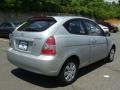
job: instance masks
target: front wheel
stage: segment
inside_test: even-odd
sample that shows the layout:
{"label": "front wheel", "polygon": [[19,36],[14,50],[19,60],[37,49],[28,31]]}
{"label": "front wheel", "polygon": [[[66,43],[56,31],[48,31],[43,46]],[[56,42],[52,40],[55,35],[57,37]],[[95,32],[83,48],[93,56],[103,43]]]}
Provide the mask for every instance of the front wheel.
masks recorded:
{"label": "front wheel", "polygon": [[74,82],[74,81],[76,78],[78,67],[77,69],[77,64],[75,62],[71,61],[69,62],[68,62],[64,64],[58,77],[58,81],[60,84],[64,84],[67,85],[73,82]]}
{"label": "front wheel", "polygon": [[109,62],[112,62],[114,59],[115,53],[115,49],[113,48],[112,47],[107,58],[108,63]]}

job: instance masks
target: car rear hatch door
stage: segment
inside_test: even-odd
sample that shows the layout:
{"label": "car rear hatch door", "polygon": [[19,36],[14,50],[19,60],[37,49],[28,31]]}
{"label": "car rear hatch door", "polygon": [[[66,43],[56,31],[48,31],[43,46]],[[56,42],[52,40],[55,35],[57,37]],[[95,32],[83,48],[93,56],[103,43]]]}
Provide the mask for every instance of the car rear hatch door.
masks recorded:
{"label": "car rear hatch door", "polygon": [[14,32],[13,33],[12,41],[13,45],[13,49],[14,49],[21,52],[26,53],[28,53],[34,55],[40,55],[40,53],[44,43],[44,41],[46,34],[47,29],[51,26],[56,22],[54,19],[45,18],[43,19],[44,18],[40,19],[42,18],[36,19],[36,18],[29,21],[26,22],[22,25]]}

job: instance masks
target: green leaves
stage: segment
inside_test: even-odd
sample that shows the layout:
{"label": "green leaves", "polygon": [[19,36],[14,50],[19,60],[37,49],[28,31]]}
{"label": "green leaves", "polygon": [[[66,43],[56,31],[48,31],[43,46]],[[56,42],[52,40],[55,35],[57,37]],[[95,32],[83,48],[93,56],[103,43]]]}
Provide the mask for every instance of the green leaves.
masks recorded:
{"label": "green leaves", "polygon": [[37,12],[37,11],[41,12],[45,12],[60,13],[70,13],[78,15],[82,15],[91,17],[100,19],[113,18],[120,18],[120,0],[119,0],[119,4],[113,3],[112,4],[104,2],[104,0],[0,0],[0,10],[3,11],[7,11],[24,12],[29,12],[33,11]]}

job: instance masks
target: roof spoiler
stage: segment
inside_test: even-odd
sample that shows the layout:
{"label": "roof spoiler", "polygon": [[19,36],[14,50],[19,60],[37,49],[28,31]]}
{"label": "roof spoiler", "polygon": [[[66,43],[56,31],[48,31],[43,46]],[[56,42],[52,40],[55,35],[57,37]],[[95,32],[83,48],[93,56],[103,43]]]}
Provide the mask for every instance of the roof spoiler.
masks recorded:
{"label": "roof spoiler", "polygon": [[45,19],[50,20],[55,20],[56,21],[53,17],[47,16],[31,16],[33,17],[29,17],[28,20],[28,21],[37,20],[47,20]]}

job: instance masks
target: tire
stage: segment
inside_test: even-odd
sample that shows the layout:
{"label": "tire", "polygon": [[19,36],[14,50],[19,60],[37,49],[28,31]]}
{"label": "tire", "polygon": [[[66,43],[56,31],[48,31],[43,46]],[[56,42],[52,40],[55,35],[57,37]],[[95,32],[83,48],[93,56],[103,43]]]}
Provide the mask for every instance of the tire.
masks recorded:
{"label": "tire", "polygon": [[76,80],[76,78],[78,70],[78,65],[73,61],[69,61],[65,63],[62,68],[58,76],[58,79],[57,79],[59,83],[63,85],[67,85],[70,84]]}
{"label": "tire", "polygon": [[114,60],[115,52],[115,48],[111,48],[111,49],[107,58],[107,62],[112,62]]}

